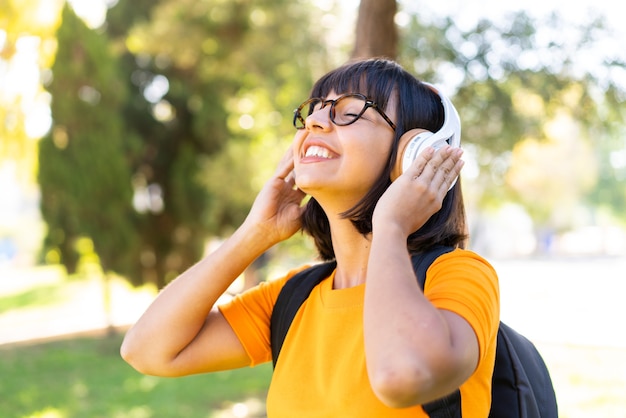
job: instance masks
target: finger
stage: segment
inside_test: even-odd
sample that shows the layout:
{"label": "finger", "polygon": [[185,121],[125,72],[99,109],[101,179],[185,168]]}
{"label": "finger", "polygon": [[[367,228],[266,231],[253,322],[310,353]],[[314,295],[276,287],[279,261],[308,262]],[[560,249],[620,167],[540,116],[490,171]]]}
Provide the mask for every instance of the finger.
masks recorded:
{"label": "finger", "polygon": [[458,148],[450,148],[437,153],[436,157],[439,158],[433,158],[429,163],[433,169],[436,173],[443,172],[447,175],[449,173],[453,171],[456,164],[460,159],[463,153],[462,149]]}
{"label": "finger", "polygon": [[433,156],[435,152],[434,148],[428,147],[422,151],[409,167],[407,171],[408,175],[415,180],[417,178],[421,176],[428,163]]}
{"label": "finger", "polygon": [[464,161],[460,159],[463,153],[462,149],[456,148],[450,150],[448,156],[435,170],[432,182],[435,187],[439,187],[447,191],[457,178],[464,164]]}
{"label": "finger", "polygon": [[452,152],[453,148],[449,146],[444,146],[436,151],[428,162],[428,164],[434,172],[437,172],[442,165],[451,158],[454,158]]}
{"label": "finger", "polygon": [[282,157],[278,164],[275,172],[275,176],[286,181],[289,175],[293,172],[294,165],[293,152],[293,147],[291,144]]}
{"label": "finger", "polygon": [[431,147],[425,149],[416,160],[415,165],[416,170],[413,174],[414,179],[420,178],[419,179],[430,184],[434,181],[440,167],[449,157],[451,147],[447,146],[437,150]]}
{"label": "finger", "polygon": [[284,180],[289,186],[293,189],[297,188],[296,184],[295,171],[292,169],[286,176]]}

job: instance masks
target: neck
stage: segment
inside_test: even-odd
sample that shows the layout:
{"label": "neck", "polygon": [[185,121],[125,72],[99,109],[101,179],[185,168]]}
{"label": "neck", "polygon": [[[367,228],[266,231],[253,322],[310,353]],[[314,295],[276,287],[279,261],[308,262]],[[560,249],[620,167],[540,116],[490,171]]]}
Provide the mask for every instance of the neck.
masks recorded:
{"label": "neck", "polygon": [[370,247],[371,245],[370,238],[364,236],[358,232],[349,220],[343,219],[335,219],[330,221],[333,246],[337,263],[337,270],[332,288],[338,289],[356,286],[365,283]]}

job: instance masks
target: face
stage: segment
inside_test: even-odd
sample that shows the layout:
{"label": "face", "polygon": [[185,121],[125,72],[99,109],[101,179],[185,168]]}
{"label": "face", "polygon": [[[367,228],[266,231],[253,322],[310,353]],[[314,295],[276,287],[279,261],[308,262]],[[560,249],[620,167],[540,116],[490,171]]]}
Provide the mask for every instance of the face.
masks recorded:
{"label": "face", "polygon": [[[304,128],[298,130],[294,138],[294,157],[296,184],[300,189],[316,198],[322,204],[326,202],[335,202],[345,210],[351,207],[368,192],[386,166],[391,151],[394,134],[389,122],[373,107],[368,107],[356,121],[347,125],[339,126],[331,121],[331,106],[329,102],[326,106],[319,104],[313,108],[310,114],[303,111]],[[346,117],[357,115],[365,102],[356,100],[353,104],[335,106],[334,121],[340,124],[344,123]],[[395,120],[395,110],[392,103],[384,112],[391,121]],[[334,100],[341,96],[332,92],[323,100]]]}

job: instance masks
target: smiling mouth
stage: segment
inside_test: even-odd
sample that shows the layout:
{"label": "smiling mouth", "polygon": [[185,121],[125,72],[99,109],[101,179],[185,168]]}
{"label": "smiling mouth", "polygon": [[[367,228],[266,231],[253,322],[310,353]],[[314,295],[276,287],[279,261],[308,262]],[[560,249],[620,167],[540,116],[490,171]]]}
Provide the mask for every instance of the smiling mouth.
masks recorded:
{"label": "smiling mouth", "polygon": [[325,148],[318,146],[314,145],[312,146],[311,146],[306,150],[305,157],[315,157],[329,159],[331,158],[331,154],[329,150]]}

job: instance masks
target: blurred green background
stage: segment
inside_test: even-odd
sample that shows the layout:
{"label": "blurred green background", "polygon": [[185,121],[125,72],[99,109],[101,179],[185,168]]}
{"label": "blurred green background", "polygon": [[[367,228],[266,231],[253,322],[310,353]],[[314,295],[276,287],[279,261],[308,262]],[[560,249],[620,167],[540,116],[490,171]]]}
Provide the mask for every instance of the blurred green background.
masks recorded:
{"label": "blurred green background", "polygon": [[[263,399],[271,371],[267,366],[212,375],[166,380],[139,375],[118,358],[120,337],[162,287],[216,245],[244,219],[253,198],[292,139],[291,110],[305,99],[314,79],[352,57],[382,54],[395,58],[418,77],[436,83],[452,98],[462,118],[464,158],[463,183],[473,248],[494,262],[502,279],[503,317],[538,343],[554,376],[563,417],[624,417],[626,338],[615,332],[615,321],[626,313],[616,295],[623,294],[626,259],[626,54],[623,49],[626,33],[618,20],[621,6],[609,1],[560,5],[558,1],[531,1],[518,6],[495,1],[470,2],[287,0],[0,0],[0,376],[0,417],[174,417],[263,416]],[[313,259],[312,243],[298,235],[259,259],[229,290],[233,293]]]}

